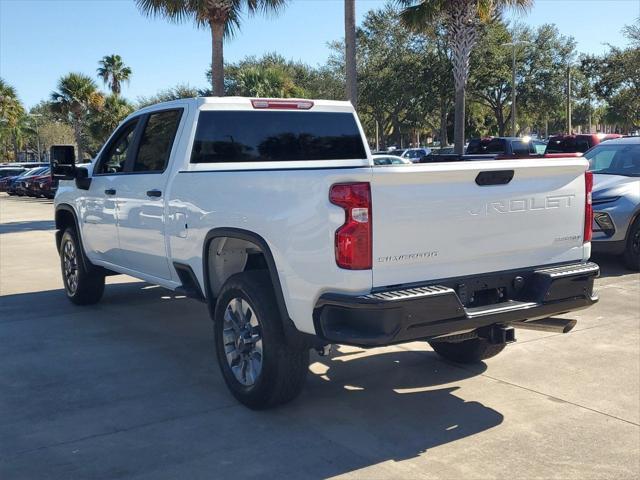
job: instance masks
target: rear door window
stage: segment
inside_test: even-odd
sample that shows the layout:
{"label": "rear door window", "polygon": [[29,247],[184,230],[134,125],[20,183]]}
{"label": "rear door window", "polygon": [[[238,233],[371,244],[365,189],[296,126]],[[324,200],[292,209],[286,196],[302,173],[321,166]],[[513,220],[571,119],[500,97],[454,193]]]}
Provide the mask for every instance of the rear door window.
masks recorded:
{"label": "rear door window", "polygon": [[191,163],[261,162],[278,161],[330,160],[365,159],[366,154],[360,132],[353,114],[340,112],[226,111],[204,111],[200,113],[191,156]]}

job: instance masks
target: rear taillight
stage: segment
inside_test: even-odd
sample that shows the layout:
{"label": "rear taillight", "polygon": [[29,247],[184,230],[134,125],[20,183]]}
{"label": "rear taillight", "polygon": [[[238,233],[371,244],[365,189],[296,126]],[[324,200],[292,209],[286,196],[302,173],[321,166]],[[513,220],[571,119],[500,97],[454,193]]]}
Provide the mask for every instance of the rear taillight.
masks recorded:
{"label": "rear taillight", "polygon": [[331,187],[329,196],[331,203],[342,207],[345,211],[345,223],[335,232],[335,256],[337,265],[341,268],[355,270],[372,269],[371,195],[369,182],[361,182],[359,183],[352,183],[336,184]]}
{"label": "rear taillight", "polygon": [[591,241],[592,237],[593,208],[592,201],[593,177],[593,173],[589,171],[585,171],[585,212],[584,229],[583,240],[585,244]]}

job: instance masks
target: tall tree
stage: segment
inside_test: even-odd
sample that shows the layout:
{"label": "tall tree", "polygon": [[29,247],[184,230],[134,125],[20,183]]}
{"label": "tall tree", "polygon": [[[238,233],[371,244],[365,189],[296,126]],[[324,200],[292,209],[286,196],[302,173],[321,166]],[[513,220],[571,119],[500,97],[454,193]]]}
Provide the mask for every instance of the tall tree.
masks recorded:
{"label": "tall tree", "polygon": [[346,96],[355,108],[357,105],[357,81],[356,46],[356,33],[355,10],[355,0],[344,0],[345,45],[346,82]]}
{"label": "tall tree", "polygon": [[124,98],[113,94],[106,97],[102,108],[91,112],[88,119],[89,130],[91,134],[93,142],[92,146],[94,150],[99,150],[99,148],[107,139],[120,123],[125,118],[134,111],[134,107]]}
{"label": "tall tree", "polygon": [[24,123],[25,110],[17,95],[16,89],[1,78],[0,79],[0,143],[3,147],[5,156],[8,156],[9,149],[12,148],[16,157],[17,151],[22,138],[22,131],[21,127]]}
{"label": "tall tree", "polygon": [[160,91],[155,95],[146,97],[142,96],[137,98],[137,108],[141,108],[163,102],[171,101],[186,98],[192,98],[197,97],[202,94],[197,88],[189,86],[188,84],[179,84],[177,85]]}
{"label": "tall tree", "polygon": [[71,73],[59,79],[57,86],[57,90],[51,93],[50,98],[52,105],[52,109],[59,114],[70,123],[74,130],[74,134],[78,150],[78,157],[80,161],[84,161],[84,154],[86,150],[85,136],[86,134],[85,130],[87,117],[91,111],[97,110],[101,109],[104,103],[104,97],[97,89],[95,81],[89,76],[79,73]]}
{"label": "tall tree", "polygon": [[212,43],[212,53],[211,62],[213,95],[218,96],[224,96],[224,65],[223,48],[224,38],[232,36],[240,25],[241,13],[245,10],[251,15],[259,12],[266,13],[278,13],[286,4],[288,0],[136,0],[137,7],[145,14],[149,16],[160,16],[174,22],[181,23],[185,21],[193,21],[199,27],[210,27]]}
{"label": "tall tree", "polygon": [[405,8],[402,14],[403,21],[411,27],[423,30],[426,24],[436,22],[441,24],[445,31],[451,51],[455,89],[455,109],[454,142],[456,153],[463,153],[465,138],[465,96],[468,78],[471,53],[478,40],[481,25],[495,18],[505,7],[513,7],[525,10],[533,4],[533,0],[398,0]]}
{"label": "tall tree", "polygon": [[97,71],[98,76],[103,80],[104,84],[108,86],[114,96],[119,96],[121,92],[121,86],[123,82],[129,82],[132,72],[131,68],[125,65],[120,55],[115,54],[104,56],[99,62],[99,67]]}
{"label": "tall tree", "polygon": [[583,58],[581,68],[584,72],[588,72],[595,81],[594,86],[596,95],[608,103],[607,121],[618,125],[621,131],[630,132],[640,126],[640,17],[634,24],[626,27],[623,32],[629,41],[629,45],[625,48],[609,46],[610,50],[601,57],[589,57]]}

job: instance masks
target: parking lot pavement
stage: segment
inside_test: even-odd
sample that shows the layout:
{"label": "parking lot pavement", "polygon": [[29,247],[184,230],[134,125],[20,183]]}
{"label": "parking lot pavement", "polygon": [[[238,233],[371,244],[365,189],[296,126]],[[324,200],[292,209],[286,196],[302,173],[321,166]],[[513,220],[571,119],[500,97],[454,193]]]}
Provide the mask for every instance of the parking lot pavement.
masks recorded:
{"label": "parking lot pavement", "polygon": [[327,359],[314,354],[306,391],[295,402],[273,411],[253,412],[237,404],[225,387],[214,358],[210,322],[204,305],[128,277],[111,277],[102,303],[89,307],[74,307],[64,298],[54,243],[53,207],[50,201],[10,198],[0,193],[0,479],[143,478],[149,479],[250,478],[441,478],[445,479],[506,478],[636,478],[640,477],[640,275],[627,272],[611,259],[598,259],[604,275],[597,281],[602,301],[593,308],[572,314],[579,326],[567,335],[518,330],[518,341],[483,366],[465,367],[441,361],[424,342],[370,350],[340,347]]}

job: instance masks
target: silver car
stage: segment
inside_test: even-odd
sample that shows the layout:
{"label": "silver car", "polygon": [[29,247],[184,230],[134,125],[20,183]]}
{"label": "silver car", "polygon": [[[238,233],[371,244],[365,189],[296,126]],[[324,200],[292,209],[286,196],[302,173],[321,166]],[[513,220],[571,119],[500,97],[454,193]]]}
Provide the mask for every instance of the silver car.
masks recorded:
{"label": "silver car", "polygon": [[593,200],[594,217],[592,247],[594,252],[622,255],[627,266],[634,270],[640,270],[640,137],[630,137],[606,141],[592,148],[583,155],[590,161],[590,170],[594,173]]}

